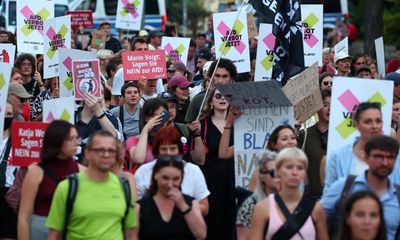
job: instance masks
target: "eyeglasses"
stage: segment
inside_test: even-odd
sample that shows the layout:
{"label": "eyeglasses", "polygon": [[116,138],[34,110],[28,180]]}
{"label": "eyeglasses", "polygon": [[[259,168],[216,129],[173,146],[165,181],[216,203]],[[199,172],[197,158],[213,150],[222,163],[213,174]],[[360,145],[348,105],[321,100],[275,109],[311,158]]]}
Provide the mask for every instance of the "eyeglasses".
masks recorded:
{"label": "eyeglasses", "polygon": [[23,67],[27,66],[25,67],[32,67],[32,64],[30,63],[22,63],[21,66]]}
{"label": "eyeglasses", "polygon": [[326,82],[322,82],[324,86],[332,86],[332,81],[324,81]]}
{"label": "eyeglasses", "polygon": [[216,99],[220,99],[224,96],[220,93],[215,93],[214,96]]}
{"label": "eyeglasses", "polygon": [[108,155],[112,156],[116,156],[117,152],[117,150],[116,149],[108,148],[87,148],[90,150],[96,153],[97,154],[106,155],[104,154],[108,153]]}
{"label": "eyeglasses", "polygon": [[261,174],[268,174],[273,178],[275,178],[275,170],[273,169],[262,170],[260,167],[259,172]]}
{"label": "eyeglasses", "polygon": [[78,137],[70,137],[66,140],[69,142],[74,142],[78,144],[79,146],[82,142],[82,138]]}

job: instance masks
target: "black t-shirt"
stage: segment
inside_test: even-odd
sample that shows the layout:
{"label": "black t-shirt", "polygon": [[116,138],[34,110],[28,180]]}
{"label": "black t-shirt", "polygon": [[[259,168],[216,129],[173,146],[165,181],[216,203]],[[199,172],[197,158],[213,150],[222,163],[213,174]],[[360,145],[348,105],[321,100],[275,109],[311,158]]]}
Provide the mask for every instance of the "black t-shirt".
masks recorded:
{"label": "black t-shirt", "polygon": [[108,49],[114,52],[115,53],[119,52],[122,48],[121,44],[120,43],[116,38],[110,37],[110,39],[106,42],[105,47],[105,49]]}
{"label": "black t-shirt", "polygon": [[30,99],[32,103],[39,94],[40,94],[40,90],[39,85],[35,79],[33,77],[32,80],[29,82],[23,85],[25,89],[28,93],[29,94],[33,95],[34,96]]}

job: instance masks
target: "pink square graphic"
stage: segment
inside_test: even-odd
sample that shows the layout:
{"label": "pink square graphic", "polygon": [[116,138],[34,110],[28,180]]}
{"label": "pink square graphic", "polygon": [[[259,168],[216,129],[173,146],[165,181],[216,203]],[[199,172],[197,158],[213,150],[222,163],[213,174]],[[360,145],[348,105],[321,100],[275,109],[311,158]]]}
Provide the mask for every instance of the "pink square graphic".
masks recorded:
{"label": "pink square graphic", "polygon": [[346,90],[338,99],[342,104],[348,112],[353,112],[353,110],[354,106],[359,105],[360,102],[359,101],[353,94],[350,90]]}
{"label": "pink square graphic", "polygon": [[263,41],[267,46],[270,50],[274,49],[276,40],[276,37],[271,33],[267,35],[263,40]]}

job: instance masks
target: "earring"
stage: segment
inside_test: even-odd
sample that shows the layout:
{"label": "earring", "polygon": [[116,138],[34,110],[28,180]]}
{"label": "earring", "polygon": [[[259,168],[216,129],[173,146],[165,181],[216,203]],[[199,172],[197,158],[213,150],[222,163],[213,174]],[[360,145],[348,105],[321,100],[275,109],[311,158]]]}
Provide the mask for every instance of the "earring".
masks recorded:
{"label": "earring", "polygon": [[214,106],[212,105],[210,105],[210,109],[213,110]]}

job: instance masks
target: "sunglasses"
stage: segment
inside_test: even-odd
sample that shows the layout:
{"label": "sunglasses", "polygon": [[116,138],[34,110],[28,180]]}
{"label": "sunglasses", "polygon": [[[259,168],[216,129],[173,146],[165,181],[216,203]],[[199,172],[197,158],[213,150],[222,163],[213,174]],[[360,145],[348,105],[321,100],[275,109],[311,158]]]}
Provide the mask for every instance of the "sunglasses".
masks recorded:
{"label": "sunglasses", "polygon": [[330,81],[326,81],[322,83],[324,84],[322,85],[327,86],[332,86],[332,82]]}
{"label": "sunglasses", "polygon": [[220,93],[215,93],[214,96],[216,99],[220,99],[224,96]]}
{"label": "sunglasses", "polygon": [[273,169],[262,170],[260,167],[259,172],[261,174],[268,174],[273,178],[275,178],[275,170]]}

